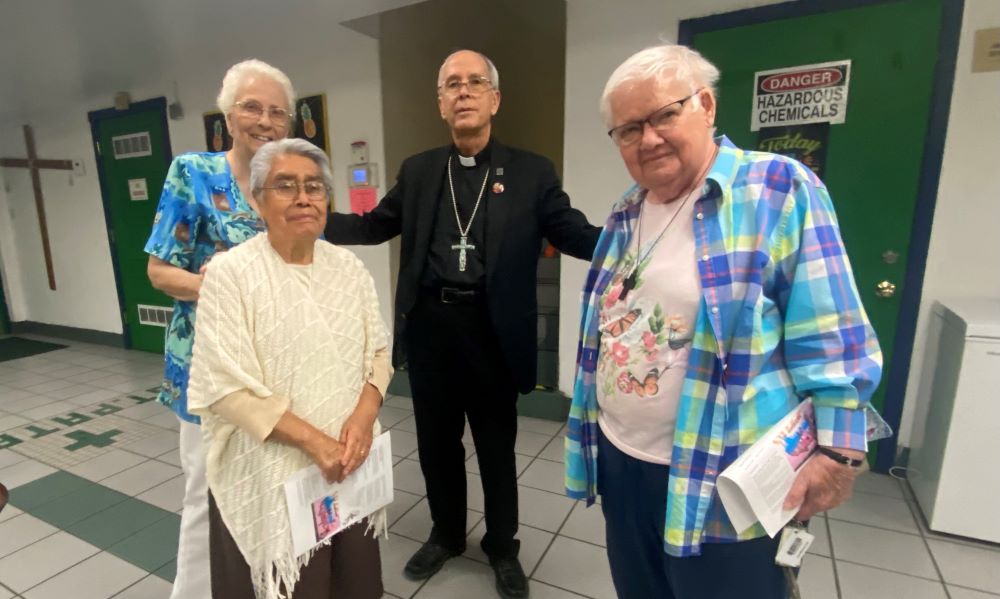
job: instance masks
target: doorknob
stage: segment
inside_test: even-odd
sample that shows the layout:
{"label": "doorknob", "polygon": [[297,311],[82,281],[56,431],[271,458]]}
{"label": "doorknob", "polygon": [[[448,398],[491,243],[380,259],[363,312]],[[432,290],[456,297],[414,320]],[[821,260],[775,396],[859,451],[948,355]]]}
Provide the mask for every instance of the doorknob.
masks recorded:
{"label": "doorknob", "polygon": [[896,291],[896,285],[888,280],[883,280],[876,285],[876,296],[883,298],[890,298],[894,296]]}

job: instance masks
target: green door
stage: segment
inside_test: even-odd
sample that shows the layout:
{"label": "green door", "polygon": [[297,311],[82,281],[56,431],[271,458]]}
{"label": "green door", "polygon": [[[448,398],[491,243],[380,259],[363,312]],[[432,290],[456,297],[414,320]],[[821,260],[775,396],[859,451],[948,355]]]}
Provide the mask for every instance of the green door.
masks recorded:
{"label": "green door", "polygon": [[168,145],[165,141],[165,120],[162,103],[153,103],[146,109],[133,109],[122,115],[94,119],[95,139],[97,143],[112,251],[115,257],[127,343],[133,348],[153,352],[163,353],[165,328],[173,300],[152,287],[146,274],[148,255],[144,252],[169,164]]}
{"label": "green door", "polygon": [[[941,18],[941,0],[904,0],[695,34],[691,45],[720,68],[718,131],[729,136],[737,146],[755,148],[758,134],[750,129],[755,72],[851,59],[846,122],[830,126],[824,179],[832,196],[861,297],[879,337],[886,369],[872,404],[882,409],[895,339],[929,113]],[[893,297],[882,297],[875,291],[883,280],[898,286]]]}

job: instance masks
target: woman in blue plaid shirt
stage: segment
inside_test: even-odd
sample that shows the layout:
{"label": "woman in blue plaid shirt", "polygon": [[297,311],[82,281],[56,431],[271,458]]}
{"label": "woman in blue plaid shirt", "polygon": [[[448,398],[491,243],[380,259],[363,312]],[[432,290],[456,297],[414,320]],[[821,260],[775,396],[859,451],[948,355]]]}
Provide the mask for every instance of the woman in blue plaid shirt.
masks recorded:
{"label": "woman in blue plaid shirt", "polygon": [[584,290],[580,350],[566,446],[566,482],[569,495],[592,502],[599,492],[606,521],[607,549],[616,591],[622,599],[784,598],[788,592],[782,572],[774,563],[777,545],[758,524],[740,533],[732,528],[714,488],[717,475],[807,396],[815,403],[818,443],[829,451],[805,464],[785,502],[803,521],[848,499],[870,435],[884,433],[884,425],[868,403],[881,375],[881,351],[856,289],[827,188],[806,166],[784,156],[739,150],[725,136],[713,137],[718,70],[695,51],[682,46],[666,45],[645,49],[626,60],[609,78],[600,109],[635,185],[614,206],[598,244]]}

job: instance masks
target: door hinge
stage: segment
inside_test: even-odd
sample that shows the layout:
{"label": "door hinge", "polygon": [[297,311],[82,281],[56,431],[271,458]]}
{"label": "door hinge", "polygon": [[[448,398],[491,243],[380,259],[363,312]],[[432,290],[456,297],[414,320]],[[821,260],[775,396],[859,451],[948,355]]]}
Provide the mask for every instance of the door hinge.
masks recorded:
{"label": "door hinge", "polygon": [[101,149],[99,141],[95,141],[95,147],[98,157],[101,157],[102,153],[101,154]]}

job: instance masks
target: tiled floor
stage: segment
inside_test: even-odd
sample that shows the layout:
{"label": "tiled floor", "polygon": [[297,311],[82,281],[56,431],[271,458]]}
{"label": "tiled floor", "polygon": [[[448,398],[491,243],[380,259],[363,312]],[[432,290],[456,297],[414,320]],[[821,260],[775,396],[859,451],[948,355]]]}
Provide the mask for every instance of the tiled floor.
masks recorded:
{"label": "tiled floor", "polygon": [[[71,342],[69,348],[0,364],[0,480],[13,489],[12,502],[0,516],[0,598],[161,599],[169,596],[183,486],[178,458],[176,418],[150,399],[160,376],[160,358],[148,354]],[[1000,595],[1000,547],[929,533],[905,485],[888,477],[866,473],[860,480],[852,501],[814,520],[811,529],[818,537],[805,562],[800,579],[804,598],[997,599]],[[603,520],[599,507],[589,509],[562,496],[562,424],[522,417],[517,445],[521,519],[522,563],[530,575],[532,599],[613,598],[614,592],[603,547]],[[403,564],[429,533],[430,520],[418,463],[411,403],[406,397],[389,397],[382,412],[382,424],[393,429],[396,499],[390,508],[390,536],[382,542],[383,574],[387,596],[426,599],[496,597],[491,572],[477,542],[484,534],[483,503],[473,446],[467,437],[469,484],[469,550],[424,584],[402,578]]]}

